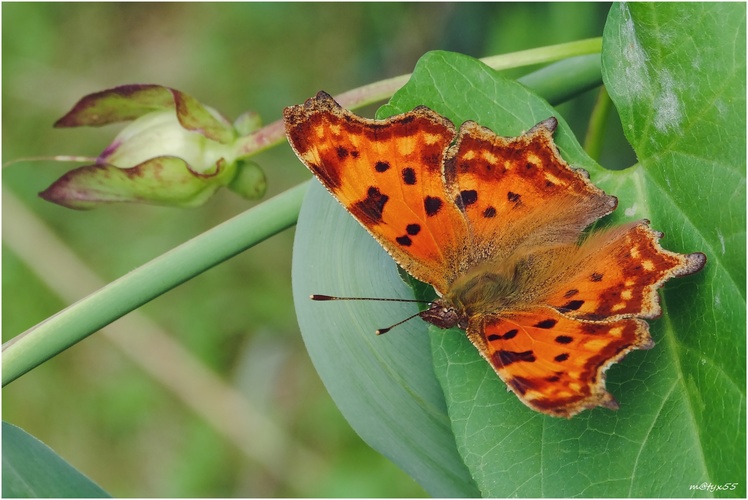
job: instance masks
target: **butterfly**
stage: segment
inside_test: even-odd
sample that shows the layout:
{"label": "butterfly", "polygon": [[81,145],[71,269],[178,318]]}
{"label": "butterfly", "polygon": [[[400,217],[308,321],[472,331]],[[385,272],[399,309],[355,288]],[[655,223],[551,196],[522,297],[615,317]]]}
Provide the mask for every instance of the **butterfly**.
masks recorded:
{"label": "butterfly", "polygon": [[364,119],[339,106],[325,91],[315,97],[284,110],[285,133],[294,152],[325,187],[411,276],[433,286],[439,297],[418,315],[425,321],[441,328],[459,327],[505,383],[527,407],[548,415],[569,418],[582,411],[599,406],[617,410],[618,404],[605,387],[605,371],[632,350],[653,348],[647,320],[662,315],[657,291],[668,279],[700,271],[707,261],[703,253],[680,254],[663,249],[658,242],[663,235],[651,228],[645,219],[585,234],[585,228],[616,209],[617,200],[592,184],[586,171],[569,167],[552,141],[557,118],[545,119],[519,137],[505,138],[470,120],[456,128],[452,122],[424,106],[384,120]]}

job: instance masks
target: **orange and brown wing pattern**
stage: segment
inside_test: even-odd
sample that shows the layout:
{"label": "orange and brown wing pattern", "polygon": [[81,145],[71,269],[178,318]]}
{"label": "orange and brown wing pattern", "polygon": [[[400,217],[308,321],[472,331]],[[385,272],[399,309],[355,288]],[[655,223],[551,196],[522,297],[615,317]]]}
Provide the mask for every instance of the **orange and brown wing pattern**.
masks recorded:
{"label": "orange and brown wing pattern", "polygon": [[702,253],[680,254],[664,250],[658,243],[662,235],[641,221],[593,234],[579,243],[582,232],[589,224],[614,210],[618,201],[593,185],[583,170],[571,168],[560,156],[551,136],[558,123],[551,117],[518,138],[504,138],[472,122],[463,123],[458,132],[449,120],[424,107],[380,121],[361,118],[340,107],[328,94],[321,92],[315,97],[283,111],[287,136],[294,151],[315,176],[411,276],[433,285],[442,297],[420,316],[426,321],[443,328],[467,325],[467,336],[512,391],[529,407],[552,416],[569,417],[597,405],[615,409],[618,405],[605,388],[605,370],[632,350],[653,347],[646,320],[661,314],[657,291],[668,279],[696,272],[704,266],[706,258]]}
{"label": "orange and brown wing pattern", "polygon": [[456,140],[447,153],[445,164],[446,183],[460,201],[468,218],[473,240],[474,256],[491,255],[493,259],[502,259],[520,245],[539,247],[567,242],[575,244],[581,231],[591,223],[615,209],[617,200],[593,185],[583,170],[573,169],[561,158],[551,136],[557,125],[557,120],[552,117],[538,124],[525,134],[511,138],[498,136],[490,130],[473,122],[466,122],[461,126]]}
{"label": "orange and brown wing pattern", "polygon": [[616,401],[605,388],[605,370],[633,349],[647,349],[653,346],[645,320],[625,319],[609,322],[594,322],[571,319],[548,307],[538,307],[527,311],[498,316],[476,317],[468,327],[468,336],[502,379],[526,406],[545,414],[569,418],[586,409],[602,406],[612,409],[618,409]]}
{"label": "orange and brown wing pattern", "polygon": [[384,120],[370,120],[359,117],[342,108],[327,93],[321,92],[303,104],[286,108],[284,114],[287,136],[292,147],[300,159],[351,214],[366,228],[403,268],[416,278],[431,284],[442,292],[446,287],[450,269],[464,252],[467,231],[464,216],[452,200],[445,196],[442,168],[445,151],[456,135],[453,123],[424,107]]}
{"label": "orange and brown wing pattern", "polygon": [[570,274],[550,289],[550,294],[544,302],[570,317],[592,320],[605,320],[623,317],[655,318],[662,314],[657,290],[670,278],[687,275],[699,271],[707,260],[703,253],[681,254],[663,249],[658,242],[662,234],[649,228],[648,221],[640,221],[609,230],[596,233],[583,242],[570,268]]}

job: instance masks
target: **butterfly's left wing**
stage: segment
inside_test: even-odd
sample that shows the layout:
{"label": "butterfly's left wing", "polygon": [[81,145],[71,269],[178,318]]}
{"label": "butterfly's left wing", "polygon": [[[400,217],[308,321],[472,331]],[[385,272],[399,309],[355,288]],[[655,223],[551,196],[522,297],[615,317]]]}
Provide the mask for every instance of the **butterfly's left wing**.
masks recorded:
{"label": "butterfly's left wing", "polygon": [[453,123],[423,106],[385,120],[371,120],[359,117],[341,107],[327,93],[321,92],[303,104],[285,108],[284,118],[288,140],[299,158],[335,197],[375,238],[402,267],[417,279],[431,284],[442,293],[455,273],[454,269],[465,252],[467,229],[465,218],[453,199],[446,195],[442,173],[444,153],[456,134]]}
{"label": "butterfly's left wing", "polygon": [[605,387],[605,370],[633,349],[647,349],[653,346],[646,321],[636,319],[621,319],[609,322],[595,322],[572,319],[549,307],[537,307],[526,311],[503,315],[475,317],[468,326],[467,336],[500,377],[525,405],[539,412],[554,416],[569,418],[586,409],[602,406],[612,409],[618,409],[616,401]]}

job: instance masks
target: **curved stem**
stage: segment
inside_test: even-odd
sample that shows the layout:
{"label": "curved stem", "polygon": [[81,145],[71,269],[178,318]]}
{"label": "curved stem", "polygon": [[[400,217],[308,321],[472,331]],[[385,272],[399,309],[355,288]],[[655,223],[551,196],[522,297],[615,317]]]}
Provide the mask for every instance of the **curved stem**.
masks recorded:
{"label": "curved stem", "polygon": [[[572,57],[589,54],[600,54],[602,47],[602,38],[595,38],[537,48],[483,58],[479,60],[494,70],[500,70],[553,62]],[[350,109],[354,109],[388,99],[411,78],[411,73],[366,85],[340,94],[334,97],[341,106]]]}
{"label": "curved stem", "polygon": [[[500,70],[552,62],[573,57],[591,54],[600,54],[602,46],[602,38],[594,38],[488,57],[479,59],[494,70]],[[410,79],[411,74],[406,74],[362,86],[334,96],[335,100],[342,106],[348,109],[356,109],[389,98]],[[237,146],[240,156],[252,156],[281,142],[286,138],[282,120],[278,120],[237,141]]]}
{"label": "curved stem", "polygon": [[550,103],[555,106],[602,84],[601,61],[599,54],[574,57],[557,62],[520,78],[518,80]]}
{"label": "curved stem", "polygon": [[595,161],[599,162],[606,128],[607,119],[611,112],[612,102],[607,92],[606,88],[602,86],[598,95],[593,109],[591,114],[587,131],[584,142],[584,149]]}
{"label": "curved stem", "polygon": [[207,231],[116,280],[7,342],[3,346],[2,385],[6,385],[33,368],[120,317],[200,273],[281,231],[291,226],[296,222],[303,197],[308,187],[307,181]]}

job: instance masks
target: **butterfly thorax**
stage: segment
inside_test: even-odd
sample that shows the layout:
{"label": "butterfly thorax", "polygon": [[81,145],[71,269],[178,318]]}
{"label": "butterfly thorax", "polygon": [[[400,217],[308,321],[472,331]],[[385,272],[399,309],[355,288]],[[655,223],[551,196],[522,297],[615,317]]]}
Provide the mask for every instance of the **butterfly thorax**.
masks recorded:
{"label": "butterfly thorax", "polygon": [[478,315],[499,313],[503,310],[516,308],[522,300],[523,278],[521,266],[516,268],[510,273],[495,272],[482,266],[459,277],[455,281],[443,297],[433,302],[429,308],[420,314],[421,318],[425,321],[441,328],[449,328],[457,326],[463,329],[467,328],[468,318]]}

